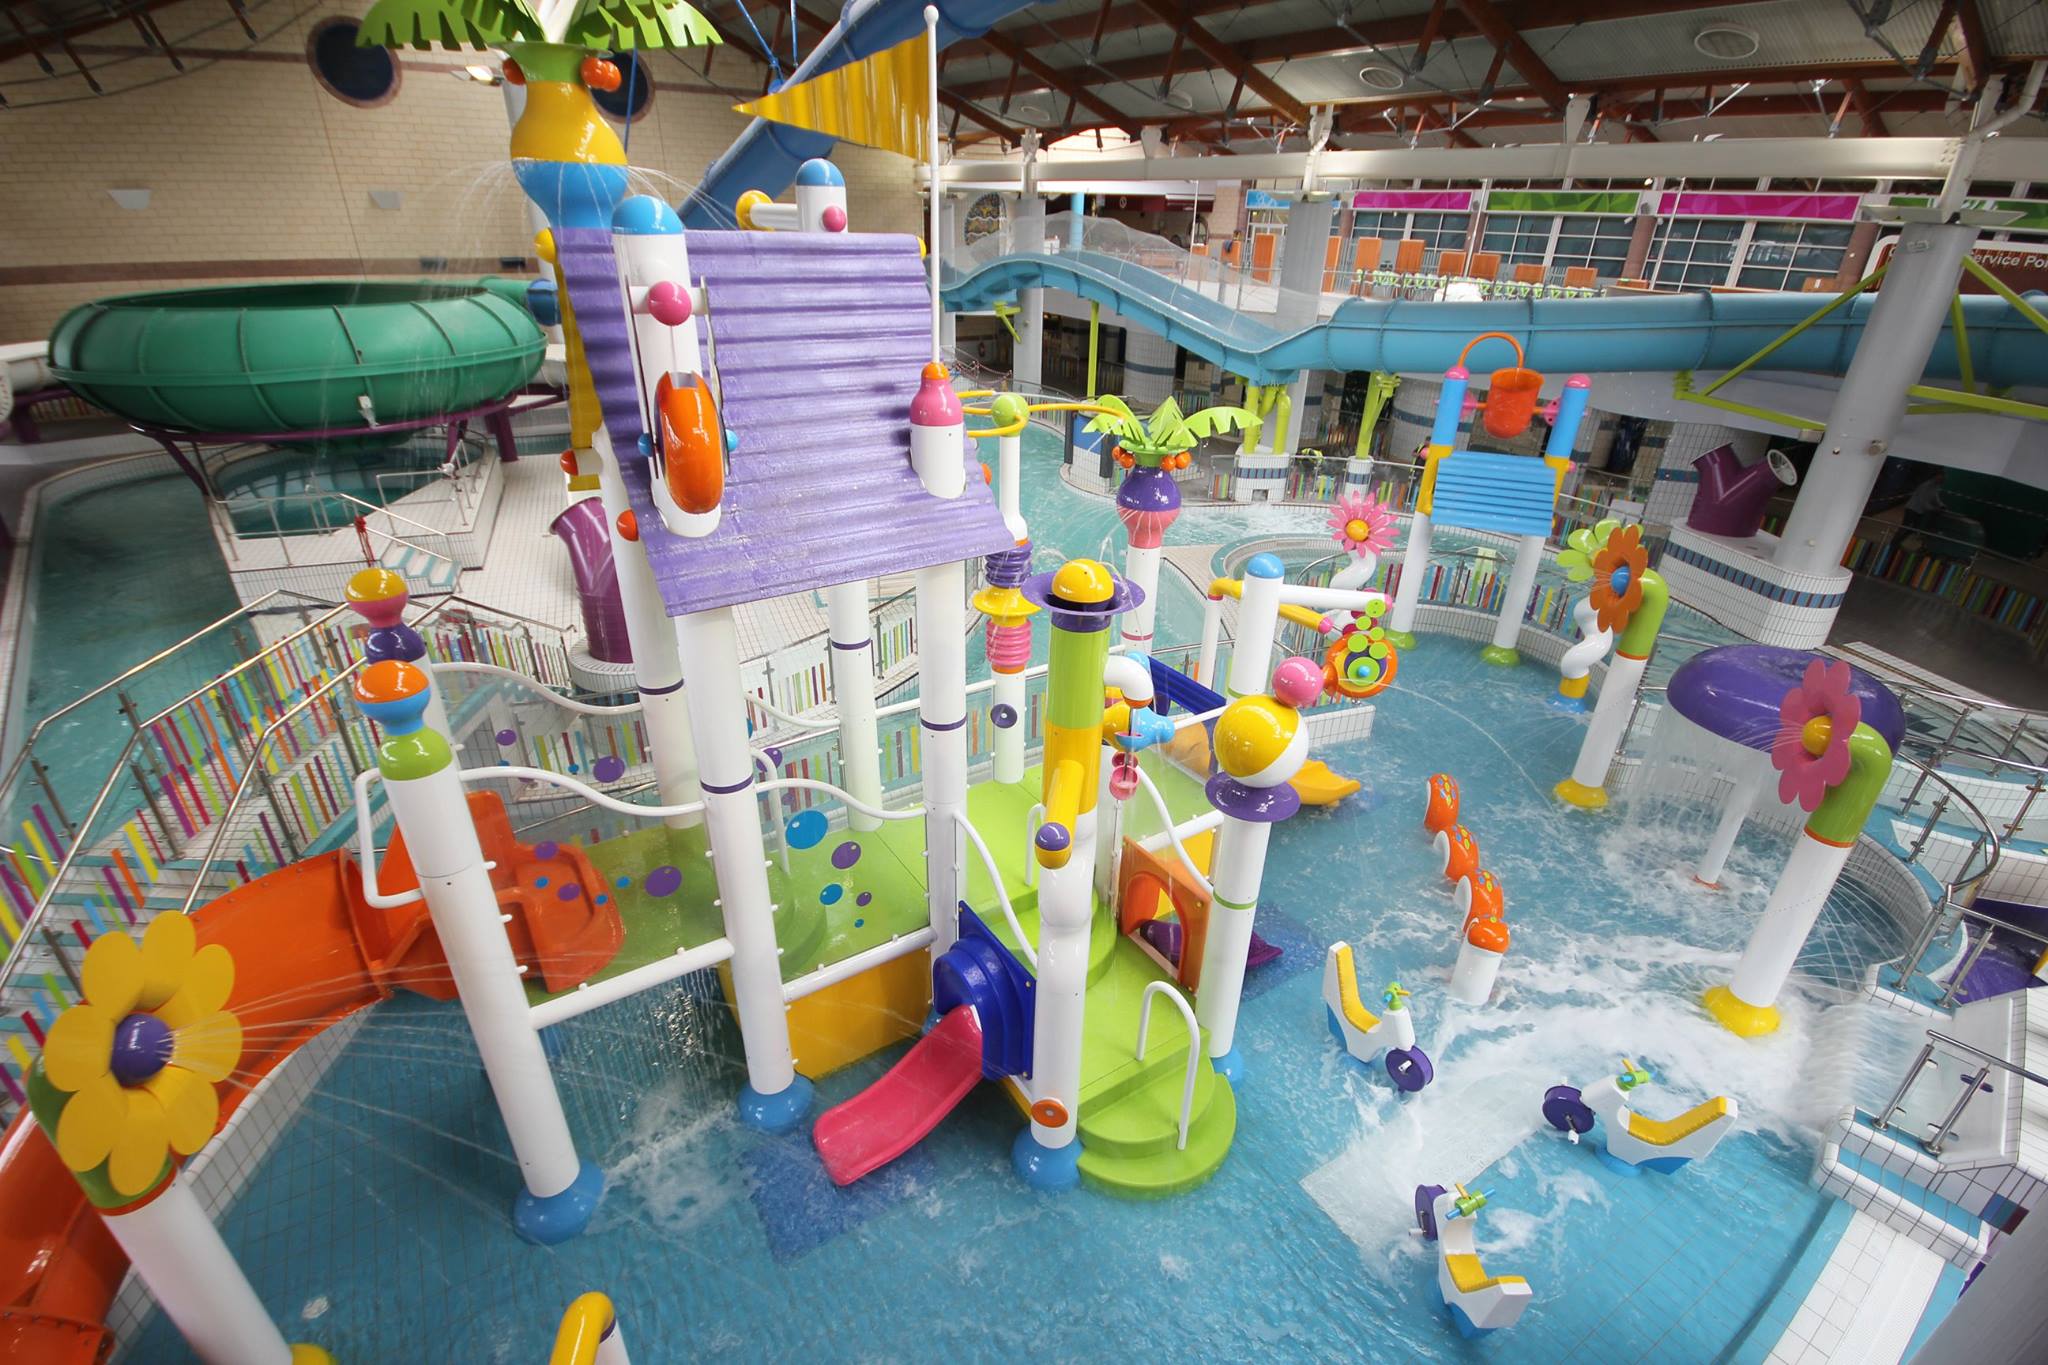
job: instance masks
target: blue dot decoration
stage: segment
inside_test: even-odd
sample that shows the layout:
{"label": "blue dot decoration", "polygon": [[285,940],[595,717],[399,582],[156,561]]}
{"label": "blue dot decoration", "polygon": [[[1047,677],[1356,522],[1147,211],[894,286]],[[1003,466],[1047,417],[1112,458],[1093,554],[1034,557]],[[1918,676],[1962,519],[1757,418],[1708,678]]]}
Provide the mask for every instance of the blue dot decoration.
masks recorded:
{"label": "blue dot decoration", "polygon": [[623,890],[629,888],[632,883],[632,877],[623,875],[615,879],[615,885],[617,889]]}
{"label": "blue dot decoration", "polygon": [[999,703],[991,708],[990,719],[998,729],[1009,729],[1017,723],[1018,716],[1015,708],[1006,703]]}
{"label": "blue dot decoration", "polygon": [[535,881],[536,888],[545,889],[550,883],[550,879],[546,877],[538,877]]}
{"label": "blue dot decoration", "polygon": [[830,905],[839,901],[845,892],[843,886],[837,883],[831,883],[823,887],[819,894],[819,898],[822,903]]}
{"label": "blue dot decoration", "polygon": [[602,905],[609,903],[610,899],[609,894],[600,893],[595,898],[595,904]]}
{"label": "blue dot decoration", "polygon": [[785,835],[790,846],[796,849],[808,849],[820,843],[829,831],[829,821],[822,811],[813,809],[799,812],[788,819],[785,825]]}
{"label": "blue dot decoration", "polygon": [[856,918],[854,922],[854,927],[859,928],[864,927],[865,922],[863,918]]}

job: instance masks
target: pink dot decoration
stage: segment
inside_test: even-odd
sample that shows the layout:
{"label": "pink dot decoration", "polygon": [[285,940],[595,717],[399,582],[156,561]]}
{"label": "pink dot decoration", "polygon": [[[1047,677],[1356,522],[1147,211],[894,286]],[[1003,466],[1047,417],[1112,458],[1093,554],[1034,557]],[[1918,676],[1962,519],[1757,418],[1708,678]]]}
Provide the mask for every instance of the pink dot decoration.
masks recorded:
{"label": "pink dot decoration", "polygon": [[1273,676],[1273,693],[1277,700],[1289,706],[1300,707],[1311,703],[1323,692],[1324,680],[1322,667],[1313,660],[1303,656],[1294,656],[1280,662]]}
{"label": "pink dot decoration", "polygon": [[692,314],[692,307],[688,291],[673,281],[661,281],[651,287],[647,299],[648,312],[661,324],[671,327],[681,326],[689,320]]}
{"label": "pink dot decoration", "polygon": [[822,211],[821,220],[826,232],[845,232],[847,225],[847,216],[844,208],[837,205],[829,205]]}
{"label": "pink dot decoration", "polygon": [[836,847],[831,856],[831,862],[834,867],[841,870],[849,869],[859,861],[862,851],[861,845],[853,841],[846,841]]}

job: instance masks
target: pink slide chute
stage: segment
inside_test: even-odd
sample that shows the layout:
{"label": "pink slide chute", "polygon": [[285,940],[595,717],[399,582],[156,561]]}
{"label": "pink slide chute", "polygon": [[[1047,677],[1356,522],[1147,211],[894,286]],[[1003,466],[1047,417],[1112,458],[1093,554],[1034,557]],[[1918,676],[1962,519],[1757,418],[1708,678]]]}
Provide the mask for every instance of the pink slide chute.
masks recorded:
{"label": "pink slide chute", "polygon": [[814,1128],[814,1143],[834,1184],[846,1185],[897,1158],[927,1135],[982,1078],[982,1033],[972,1006],[956,1006],[876,1083],[858,1095],[822,1113]]}

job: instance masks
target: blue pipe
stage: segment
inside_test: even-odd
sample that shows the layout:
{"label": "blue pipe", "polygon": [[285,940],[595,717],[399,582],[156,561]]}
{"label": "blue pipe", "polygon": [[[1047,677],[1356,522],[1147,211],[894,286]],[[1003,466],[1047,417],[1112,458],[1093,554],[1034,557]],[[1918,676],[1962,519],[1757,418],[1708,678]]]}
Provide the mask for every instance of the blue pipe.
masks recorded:
{"label": "blue pipe", "polygon": [[1469,374],[1462,365],[1455,365],[1446,371],[1440,390],[1429,443],[1434,446],[1453,447],[1457,445],[1459,429],[1463,421],[1463,405],[1467,393]]}
{"label": "blue pipe", "polygon": [[[1665,294],[1573,300],[1501,300],[1474,302],[1346,300],[1330,318],[1289,333],[1236,313],[1228,304],[1141,267],[1098,253],[1065,251],[1052,256],[1024,252],[1001,257],[945,282],[944,303],[953,310],[985,308],[1025,287],[1064,288],[1176,343],[1201,358],[1257,384],[1287,383],[1304,370],[1379,371],[1426,375],[1446,372],[1475,333],[1502,330],[1523,340],[1528,366],[1553,373],[1724,370],[1744,361],[1812,314],[1823,301],[1810,294]],[[2048,337],[1996,296],[1984,295],[1961,299],[1975,375],[1995,385],[2035,385],[2048,370]],[[1876,299],[1868,294],[1835,311],[1757,363],[1755,370],[1842,374],[1845,370]],[[1950,379],[1959,373],[1954,339],[1944,328],[1924,373]]]}
{"label": "blue pipe", "polygon": [[[754,119],[726,151],[712,162],[696,188],[679,208],[686,225],[693,228],[728,228],[734,226],[734,208],[742,192],[758,189],[774,197],[791,184],[797,167],[805,160],[828,155],[837,143],[832,137]],[[923,27],[924,0],[848,0],[837,24],[783,83],[791,85],[883,50],[916,35]],[[935,0],[939,8],[938,41],[941,48],[961,39],[980,37],[1004,17],[1027,6],[1034,0]]]}
{"label": "blue pipe", "polygon": [[1069,250],[1082,250],[1085,242],[1085,219],[1087,200],[1085,191],[1077,190],[1072,192],[1070,199],[1071,218],[1068,232]]}
{"label": "blue pipe", "polygon": [[1567,381],[1559,396],[1557,414],[1552,423],[1544,454],[1569,459],[1572,455],[1575,438],[1588,404],[1590,386],[1583,375],[1574,374]]}

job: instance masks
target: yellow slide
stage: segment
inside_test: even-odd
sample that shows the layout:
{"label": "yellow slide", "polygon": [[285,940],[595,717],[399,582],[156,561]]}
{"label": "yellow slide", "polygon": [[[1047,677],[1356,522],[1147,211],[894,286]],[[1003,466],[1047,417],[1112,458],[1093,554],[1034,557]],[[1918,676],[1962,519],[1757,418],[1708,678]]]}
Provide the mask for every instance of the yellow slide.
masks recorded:
{"label": "yellow slide", "polygon": [[1318,806],[1333,805],[1360,790],[1362,785],[1359,781],[1335,773],[1319,760],[1308,760],[1290,782],[1304,804]]}

